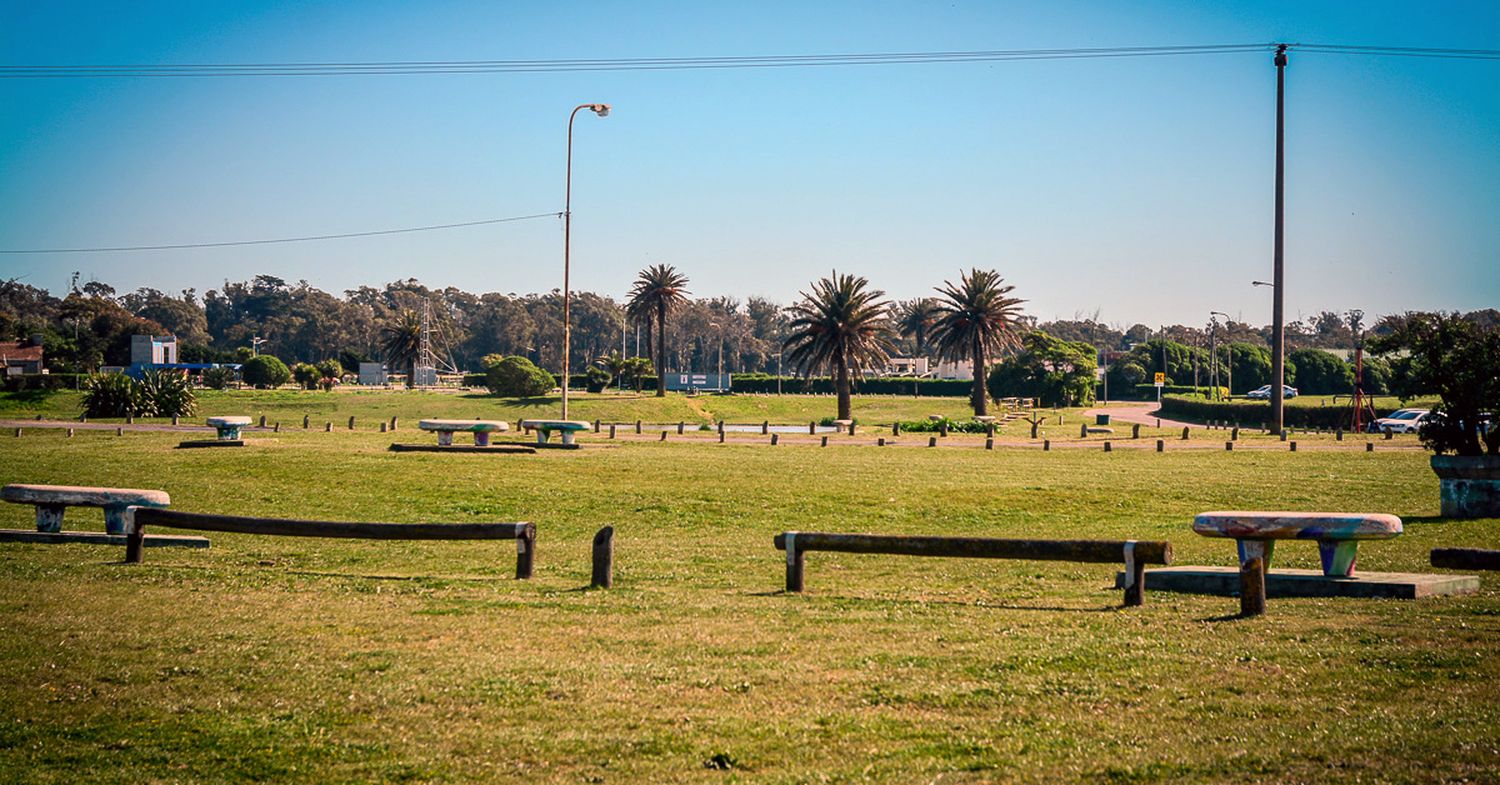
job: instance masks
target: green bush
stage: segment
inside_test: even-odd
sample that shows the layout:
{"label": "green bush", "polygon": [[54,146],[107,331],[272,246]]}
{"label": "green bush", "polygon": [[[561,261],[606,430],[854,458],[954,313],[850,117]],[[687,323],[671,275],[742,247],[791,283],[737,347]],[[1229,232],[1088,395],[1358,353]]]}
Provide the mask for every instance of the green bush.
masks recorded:
{"label": "green bush", "polygon": [[975,420],[954,420],[946,417],[938,420],[927,419],[914,421],[900,421],[900,429],[904,432],[940,432],[945,424],[949,433],[961,433],[980,434],[987,433],[989,425]]}
{"label": "green bush", "polygon": [[129,414],[140,413],[142,409],[137,388],[132,379],[121,373],[103,373],[90,376],[85,383],[82,402],[85,415],[89,417],[123,417]]}
{"label": "green bush", "polygon": [[302,389],[313,390],[318,388],[319,382],[323,376],[319,369],[313,364],[299,362],[292,366],[291,371],[292,377]]}
{"label": "green bush", "polygon": [[322,379],[340,379],[344,373],[344,367],[339,360],[330,358],[316,364],[316,367]]}
{"label": "green bush", "polygon": [[[1194,422],[1221,421],[1247,426],[1263,427],[1270,421],[1270,405],[1268,401],[1213,401],[1191,397],[1171,395],[1163,397],[1161,409],[1163,417]],[[1289,406],[1284,406],[1284,422],[1287,427],[1335,429],[1349,426],[1350,410],[1348,405],[1326,406]],[[1395,411],[1391,406],[1376,407],[1376,415],[1381,418]]]}
{"label": "green bush", "polygon": [[27,374],[3,377],[3,389],[7,392],[18,392],[34,390],[80,389],[89,378],[89,374],[61,373],[49,373],[47,374]]}
{"label": "green bush", "polygon": [[232,369],[220,366],[204,370],[201,378],[202,384],[208,388],[218,390],[226,390],[235,379],[235,375]]}
{"label": "green bush", "polygon": [[613,378],[609,372],[603,369],[595,367],[591,367],[587,372],[585,376],[585,389],[591,393],[597,393],[603,391]]}
{"label": "green bush", "polygon": [[287,383],[291,378],[291,372],[282,361],[272,355],[259,355],[246,360],[241,366],[241,377],[244,382],[259,388],[275,388]]}
{"label": "green bush", "polygon": [[[972,389],[972,380],[952,380],[905,378],[901,377],[889,378],[874,377],[853,380],[853,390],[854,394],[885,395],[915,395],[935,397],[967,397]],[[835,389],[830,377],[785,377],[781,378],[781,391],[787,394],[835,394]],[[735,374],[731,386],[735,393],[777,393],[777,376],[766,374]],[[647,387],[656,380],[650,379]]]}
{"label": "green bush", "polygon": [[191,415],[196,407],[196,394],[190,377],[182,371],[152,368],[144,370],[140,379],[134,382],[137,400],[141,407],[136,413],[145,416],[166,417]]}
{"label": "green bush", "polygon": [[[1162,389],[1162,396],[1173,395],[1199,397],[1206,399],[1213,398],[1214,387],[1206,386],[1195,387],[1190,385],[1165,385]],[[1139,384],[1134,386],[1132,400],[1154,401],[1157,396],[1155,384]],[[1227,398],[1229,394],[1227,387],[1217,387],[1219,399]]]}
{"label": "green bush", "polygon": [[554,377],[538,367],[525,357],[517,356],[508,356],[488,366],[485,385],[493,395],[504,397],[535,397],[544,395],[552,389],[555,383]]}

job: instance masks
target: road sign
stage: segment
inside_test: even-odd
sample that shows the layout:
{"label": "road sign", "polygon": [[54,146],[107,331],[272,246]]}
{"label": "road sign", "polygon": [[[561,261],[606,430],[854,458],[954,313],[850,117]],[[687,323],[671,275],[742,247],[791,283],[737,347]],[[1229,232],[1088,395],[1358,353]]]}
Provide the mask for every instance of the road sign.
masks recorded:
{"label": "road sign", "polygon": [[1154,376],[1154,385],[1159,388],[1164,386],[1165,382],[1165,374],[1162,372],[1157,372]]}

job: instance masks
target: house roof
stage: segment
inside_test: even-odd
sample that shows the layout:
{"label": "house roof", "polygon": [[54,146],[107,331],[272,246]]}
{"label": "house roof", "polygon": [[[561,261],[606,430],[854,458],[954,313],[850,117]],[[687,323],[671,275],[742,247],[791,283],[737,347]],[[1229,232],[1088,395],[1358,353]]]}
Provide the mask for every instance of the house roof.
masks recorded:
{"label": "house roof", "polygon": [[2,341],[0,345],[0,359],[7,363],[34,362],[41,362],[43,358],[43,347],[30,345],[28,341]]}

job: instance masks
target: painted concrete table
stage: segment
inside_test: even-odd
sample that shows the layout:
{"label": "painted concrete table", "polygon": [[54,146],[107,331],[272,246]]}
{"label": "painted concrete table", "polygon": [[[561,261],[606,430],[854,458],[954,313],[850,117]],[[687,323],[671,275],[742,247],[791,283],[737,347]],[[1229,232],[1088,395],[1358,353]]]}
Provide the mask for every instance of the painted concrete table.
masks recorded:
{"label": "painted concrete table", "polygon": [[1365,513],[1214,511],[1200,514],[1194,520],[1193,531],[1203,536],[1231,538],[1237,540],[1241,565],[1256,557],[1262,559],[1265,569],[1269,570],[1275,542],[1281,539],[1313,540],[1318,542],[1323,573],[1327,577],[1351,577],[1354,572],[1359,541],[1394,538],[1403,532],[1401,518],[1391,514]]}
{"label": "painted concrete table", "polygon": [[455,432],[469,432],[473,434],[475,446],[484,447],[489,445],[490,433],[505,432],[509,430],[509,423],[502,421],[425,419],[419,421],[418,426],[423,431],[437,432],[439,446],[451,446]]}
{"label": "painted concrete table", "polygon": [[524,420],[519,424],[528,432],[535,432],[537,436],[537,445],[544,445],[548,443],[554,430],[560,434],[562,444],[566,446],[574,444],[574,434],[581,431],[591,430],[592,426],[589,422],[556,420]]}
{"label": "painted concrete table", "polygon": [[222,441],[235,441],[240,439],[240,429],[251,425],[251,418],[238,416],[207,417],[206,424],[217,429],[217,440]]}
{"label": "painted concrete table", "polygon": [[85,506],[103,508],[106,531],[110,534],[126,534],[126,509],[132,506],[140,506],[164,508],[170,506],[170,497],[165,491],[156,490],[16,484],[12,484],[0,489],[0,499],[10,502],[35,505],[37,531],[55,533],[60,531],[65,509],[69,507]]}

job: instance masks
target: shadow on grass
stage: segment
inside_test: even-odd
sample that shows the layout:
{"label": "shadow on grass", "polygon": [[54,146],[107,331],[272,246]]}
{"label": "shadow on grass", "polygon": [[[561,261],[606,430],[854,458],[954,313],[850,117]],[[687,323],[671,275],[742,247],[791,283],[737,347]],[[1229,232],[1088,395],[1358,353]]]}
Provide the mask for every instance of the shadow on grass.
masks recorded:
{"label": "shadow on grass", "polygon": [[891,598],[875,598],[852,595],[822,595],[812,596],[805,593],[789,592],[782,590],[760,592],[748,592],[746,596],[757,597],[806,596],[811,600],[821,600],[833,602],[857,602],[875,605],[898,606],[941,606],[1030,611],[1079,613],[1106,613],[1118,611],[1124,608],[1124,604],[1115,604],[1099,607],[1080,607],[1025,605],[986,601],[926,600]]}
{"label": "shadow on grass", "polygon": [[231,567],[183,564],[162,561],[152,562],[148,561],[140,565],[134,565],[121,561],[101,562],[101,566],[116,567],[164,568],[213,574],[236,573],[267,575],[291,575],[312,577],[356,579],[379,581],[415,581],[486,583],[516,583],[516,578],[506,576],[398,575],[309,570],[277,569],[274,564],[261,564],[243,569],[235,569]]}

